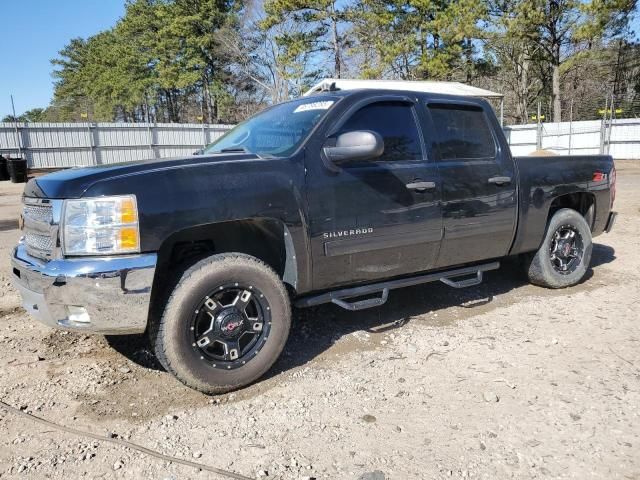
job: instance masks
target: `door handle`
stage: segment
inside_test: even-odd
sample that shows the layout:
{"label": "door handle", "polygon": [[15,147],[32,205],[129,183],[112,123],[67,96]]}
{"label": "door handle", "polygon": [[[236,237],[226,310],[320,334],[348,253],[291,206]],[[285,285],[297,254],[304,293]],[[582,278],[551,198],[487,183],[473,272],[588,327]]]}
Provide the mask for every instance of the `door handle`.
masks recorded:
{"label": "door handle", "polygon": [[505,176],[495,176],[497,177],[492,177],[488,179],[488,183],[494,184],[500,186],[500,185],[509,184],[511,183],[511,177]]}
{"label": "door handle", "polygon": [[406,184],[406,188],[410,190],[415,190],[421,192],[432,189],[436,187],[436,182],[422,181],[417,179],[413,181],[413,182]]}

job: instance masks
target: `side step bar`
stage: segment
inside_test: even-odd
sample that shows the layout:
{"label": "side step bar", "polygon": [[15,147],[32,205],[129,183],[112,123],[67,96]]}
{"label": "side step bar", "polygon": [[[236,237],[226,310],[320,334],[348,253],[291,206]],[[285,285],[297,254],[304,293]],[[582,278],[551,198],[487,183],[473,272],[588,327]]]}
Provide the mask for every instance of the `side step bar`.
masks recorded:
{"label": "side step bar", "polygon": [[[295,306],[301,308],[319,305],[326,303],[333,303],[348,310],[355,311],[383,305],[388,299],[389,290],[411,286],[436,281],[440,281],[453,288],[464,288],[480,284],[483,279],[483,272],[500,268],[500,262],[492,262],[486,264],[478,265],[406,278],[399,279],[368,285],[338,290],[300,298],[295,301]],[[358,297],[380,293],[380,297],[351,302],[346,299]],[[456,280],[461,277],[468,277],[475,274],[475,277]]]}

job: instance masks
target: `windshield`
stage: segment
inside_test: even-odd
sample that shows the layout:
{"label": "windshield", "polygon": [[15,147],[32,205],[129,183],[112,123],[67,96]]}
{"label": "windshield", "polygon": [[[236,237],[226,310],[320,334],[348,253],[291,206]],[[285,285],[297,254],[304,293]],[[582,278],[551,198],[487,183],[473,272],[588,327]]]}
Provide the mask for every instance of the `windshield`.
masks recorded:
{"label": "windshield", "polygon": [[239,152],[255,153],[261,156],[287,156],[293,153],[314,127],[319,122],[338,99],[334,97],[325,96],[321,97],[314,96],[313,98],[306,98],[277,105],[259,113],[238,125],[204,149],[204,153]]}

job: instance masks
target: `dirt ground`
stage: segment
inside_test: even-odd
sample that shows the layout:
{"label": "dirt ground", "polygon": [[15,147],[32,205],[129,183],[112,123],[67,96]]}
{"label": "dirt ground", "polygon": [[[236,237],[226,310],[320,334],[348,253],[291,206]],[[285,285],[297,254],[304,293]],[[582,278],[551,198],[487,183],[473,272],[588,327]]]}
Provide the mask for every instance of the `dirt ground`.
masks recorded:
{"label": "dirt ground", "polygon": [[[209,398],[181,385],[157,365],[140,337],[100,337],[53,331],[27,317],[10,282],[9,251],[16,241],[21,185],[0,183],[0,398],[7,403],[57,423],[130,440],[163,453],[222,468],[254,478],[309,479],[569,478],[640,479],[640,162],[619,162],[616,208],[620,213],[614,232],[596,238],[589,278],[575,288],[553,291],[527,285],[513,262],[488,275],[484,285],[460,291],[436,283],[392,292],[385,307],[350,314],[332,305],[299,312],[285,353],[266,378],[240,392]],[[0,478],[56,478],[197,479],[222,477],[102,442],[71,435],[18,417],[0,408]]]}

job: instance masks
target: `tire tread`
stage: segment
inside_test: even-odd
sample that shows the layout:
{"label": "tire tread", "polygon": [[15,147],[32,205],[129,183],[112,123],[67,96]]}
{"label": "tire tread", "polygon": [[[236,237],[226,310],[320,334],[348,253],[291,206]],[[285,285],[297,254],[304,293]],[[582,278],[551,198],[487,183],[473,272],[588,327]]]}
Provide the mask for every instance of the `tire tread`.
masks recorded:
{"label": "tire tread", "polygon": [[[167,336],[167,317],[176,314],[174,310],[179,307],[177,300],[183,293],[185,286],[198,280],[199,276],[205,275],[207,270],[213,265],[219,268],[239,262],[243,264],[252,264],[270,277],[273,283],[279,291],[280,299],[286,307],[285,321],[290,325],[291,311],[289,296],[285,287],[278,275],[272,268],[260,259],[246,254],[233,252],[216,254],[199,261],[186,270],[167,299],[164,311],[160,320],[152,323],[149,332],[151,347],[160,364],[187,386],[208,394],[216,394],[225,393],[241,387],[254,381],[266,372],[271,365],[267,365],[259,375],[249,381],[238,384],[220,385],[205,384],[194,377],[180,374],[179,369],[174,366],[167,352],[169,346],[166,342]],[[289,325],[287,325],[286,330],[288,334]]]}
{"label": "tire tread", "polygon": [[[557,210],[547,223],[542,243],[538,250],[524,255],[523,260],[525,271],[531,284],[553,289],[564,288],[575,285],[581,281],[588,269],[591,257],[592,247],[592,240],[590,228],[583,216],[575,210],[567,208]],[[562,224],[570,222],[582,230],[581,234],[585,243],[582,263],[574,273],[565,276],[555,272],[551,266],[548,251],[548,243],[553,232]]]}

